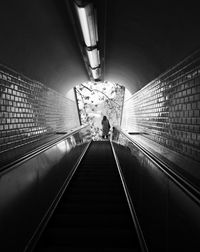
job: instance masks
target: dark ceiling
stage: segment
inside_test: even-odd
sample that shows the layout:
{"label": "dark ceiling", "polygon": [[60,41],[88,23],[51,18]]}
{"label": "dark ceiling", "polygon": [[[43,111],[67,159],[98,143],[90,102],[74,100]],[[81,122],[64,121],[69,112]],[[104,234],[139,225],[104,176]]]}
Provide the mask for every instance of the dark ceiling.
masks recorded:
{"label": "dark ceiling", "polygon": [[[199,12],[198,7],[194,1],[181,2],[157,1],[145,1],[121,0],[100,0],[95,2],[97,8],[98,22],[100,37],[101,51],[104,56],[104,79],[114,81],[124,85],[134,92],[166,70],[200,47],[199,18]],[[70,17],[69,11],[64,0],[22,0],[18,1],[14,0],[2,0],[1,4],[0,27],[1,34],[0,45],[0,63],[12,68],[17,71],[33,79],[37,80],[62,93],[66,93],[70,88],[82,81],[88,80],[87,73],[83,62]]]}

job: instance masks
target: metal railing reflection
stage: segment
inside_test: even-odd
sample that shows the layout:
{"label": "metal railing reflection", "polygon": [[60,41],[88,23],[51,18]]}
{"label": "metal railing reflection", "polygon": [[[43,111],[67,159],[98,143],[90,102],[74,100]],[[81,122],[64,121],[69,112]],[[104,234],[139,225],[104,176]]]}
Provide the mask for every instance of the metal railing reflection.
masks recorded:
{"label": "metal railing reflection", "polygon": [[200,215],[199,192],[193,188],[188,186],[187,182],[179,179],[179,177],[172,173],[158,160],[141,146],[137,145],[131,137],[119,128],[115,128],[113,131],[112,138],[113,144],[132,199],[135,208],[140,222],[149,251],[172,251],[177,250],[190,251],[197,250],[194,248],[199,246],[199,240],[198,235],[200,231]]}
{"label": "metal railing reflection", "polygon": [[[23,251],[27,243],[39,225],[51,209],[52,204],[56,201],[61,190],[66,181],[89,144],[91,139],[90,128],[89,126],[82,126],[61,137],[57,140],[45,145],[26,156],[4,168],[0,173],[0,224],[1,249],[4,251]],[[13,242],[10,243],[10,238]]]}

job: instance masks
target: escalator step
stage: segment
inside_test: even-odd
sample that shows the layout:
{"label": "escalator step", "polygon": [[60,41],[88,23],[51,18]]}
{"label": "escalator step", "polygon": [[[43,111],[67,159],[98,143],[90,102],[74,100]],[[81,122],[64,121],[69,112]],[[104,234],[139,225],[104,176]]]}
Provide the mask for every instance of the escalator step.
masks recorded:
{"label": "escalator step", "polygon": [[103,197],[100,200],[97,196],[96,198],[96,194],[92,195],[85,195],[77,193],[75,193],[67,197],[63,198],[63,203],[70,203],[70,204],[79,202],[81,204],[92,204],[96,203],[103,204],[108,204],[110,203],[115,205],[117,204],[121,204],[123,202],[119,197],[119,195],[112,195],[107,194]]}
{"label": "escalator step", "polygon": [[79,204],[75,205],[74,204],[72,205],[64,204],[61,206],[63,207],[58,209],[58,213],[69,213],[67,214],[74,213],[79,214],[86,213],[91,212],[89,213],[107,214],[111,213],[114,214],[127,214],[127,208],[123,205],[121,205],[116,208],[116,207],[114,208],[112,204],[108,205],[103,205],[101,206],[97,205],[87,206],[89,205],[80,206]]}
{"label": "escalator step", "polygon": [[87,247],[94,247],[95,245],[99,247],[135,247],[135,240],[131,229],[122,229],[118,230],[111,228],[94,228],[93,229],[89,228],[48,228],[43,238],[44,241],[46,241],[45,244],[48,243],[49,248],[53,243],[54,247],[56,245],[74,246],[82,248]]}
{"label": "escalator step", "polygon": [[59,246],[56,246],[52,247],[42,248],[38,249],[38,252],[140,252],[140,249],[136,248],[131,248],[123,247],[119,248],[113,247],[115,248],[110,247],[106,248],[93,247],[87,248],[88,247],[84,248],[72,247]]}
{"label": "escalator step", "polygon": [[126,252],[140,252],[139,243],[123,189],[109,142],[93,142],[88,150],[84,159],[80,164],[55,211],[40,239],[34,251],[53,252],[65,251],[74,252],[78,251],[85,252],[95,251]]}
{"label": "escalator step", "polygon": [[51,219],[49,225],[52,227],[88,227],[86,226],[95,227],[115,227],[122,228],[131,226],[132,227],[131,223],[130,216],[118,214],[112,214],[108,215],[100,214],[87,214],[89,213],[81,214],[67,214],[63,213],[65,214],[58,214]]}

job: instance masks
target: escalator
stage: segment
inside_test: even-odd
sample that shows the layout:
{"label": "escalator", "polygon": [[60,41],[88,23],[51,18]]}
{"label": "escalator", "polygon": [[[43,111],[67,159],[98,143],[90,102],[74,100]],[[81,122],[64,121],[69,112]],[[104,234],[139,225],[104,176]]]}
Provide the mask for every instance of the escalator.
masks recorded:
{"label": "escalator", "polygon": [[51,218],[41,235],[33,250],[34,252],[41,251],[131,251],[141,251],[140,245],[121,181],[110,143],[109,141],[101,141],[97,142],[92,142],[78,167]]}

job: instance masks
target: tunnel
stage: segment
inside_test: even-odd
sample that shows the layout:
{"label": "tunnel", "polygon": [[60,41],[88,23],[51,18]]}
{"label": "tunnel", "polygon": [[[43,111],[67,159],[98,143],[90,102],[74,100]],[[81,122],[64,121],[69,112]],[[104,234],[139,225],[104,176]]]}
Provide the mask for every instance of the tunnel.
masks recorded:
{"label": "tunnel", "polygon": [[[155,1],[101,0],[50,0],[18,1],[9,0],[1,2],[0,29],[1,33],[0,48],[0,250],[4,252],[77,251],[136,251],[147,252],[200,251],[200,213],[200,51],[199,12],[196,2]],[[108,132],[104,134],[104,123],[103,116],[107,116],[109,123]],[[93,122],[97,115],[98,128]]]}

